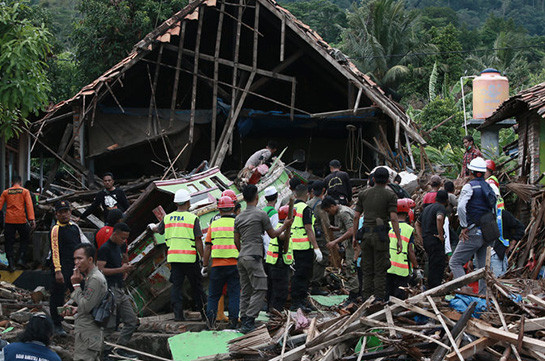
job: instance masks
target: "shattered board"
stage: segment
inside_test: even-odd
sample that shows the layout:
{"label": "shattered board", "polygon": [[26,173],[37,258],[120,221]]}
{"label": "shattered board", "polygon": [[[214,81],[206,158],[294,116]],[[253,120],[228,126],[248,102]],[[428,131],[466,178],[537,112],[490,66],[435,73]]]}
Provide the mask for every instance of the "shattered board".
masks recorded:
{"label": "shattered board", "polygon": [[348,296],[346,295],[330,295],[326,296],[316,295],[311,295],[310,297],[315,301],[321,305],[323,306],[330,307],[340,304],[346,300]]}
{"label": "shattered board", "polygon": [[200,332],[185,332],[169,338],[168,341],[172,356],[174,361],[187,361],[194,360],[200,357],[214,355],[228,352],[228,346],[227,342],[232,339],[242,336],[244,334],[233,331],[202,331]]}

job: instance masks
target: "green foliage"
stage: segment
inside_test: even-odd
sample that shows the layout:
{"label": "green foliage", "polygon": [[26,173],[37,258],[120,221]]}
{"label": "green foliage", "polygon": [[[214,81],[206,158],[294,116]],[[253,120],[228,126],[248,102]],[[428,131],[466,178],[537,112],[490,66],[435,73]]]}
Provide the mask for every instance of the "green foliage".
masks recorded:
{"label": "green foliage", "polygon": [[56,55],[49,60],[49,69],[48,74],[51,84],[51,90],[49,98],[53,104],[69,98],[76,94],[84,84],[83,79],[79,71],[77,62],[74,54],[67,51],[61,53]]}
{"label": "green foliage", "polygon": [[445,99],[437,97],[432,100],[424,107],[415,120],[422,127],[423,131],[428,131],[441,122],[453,115],[453,118],[431,132],[428,142],[431,146],[440,147],[447,143],[456,144],[461,143],[461,129],[463,132],[463,113],[456,109],[455,101],[449,98]]}
{"label": "green foliage", "polygon": [[[449,142],[448,144],[435,147],[430,145],[425,147],[425,151],[428,158],[433,165],[434,165],[440,168],[435,170],[438,171],[448,178],[457,178],[461,171],[463,155],[464,151],[462,147],[455,146],[453,147]],[[413,145],[412,150],[415,158],[419,163],[420,157],[420,148]]]}
{"label": "green foliage", "polygon": [[314,30],[327,42],[333,45],[338,43],[341,39],[341,32],[347,25],[347,20],[345,11],[341,10],[338,6],[327,0],[311,0],[307,1],[289,2],[282,5],[300,20],[311,27]]}
{"label": "green foliage", "polygon": [[30,113],[37,114],[47,103],[50,86],[47,76],[46,58],[50,50],[50,34],[43,24],[34,25],[29,16],[32,10],[24,1],[10,1],[0,4],[0,136],[6,140],[20,133]]}

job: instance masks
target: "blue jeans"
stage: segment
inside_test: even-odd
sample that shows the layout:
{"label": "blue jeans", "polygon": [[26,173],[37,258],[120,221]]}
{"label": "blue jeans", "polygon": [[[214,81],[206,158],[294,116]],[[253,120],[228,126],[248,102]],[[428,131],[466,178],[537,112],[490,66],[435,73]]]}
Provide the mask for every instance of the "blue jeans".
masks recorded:
{"label": "blue jeans", "polygon": [[238,320],[239,314],[240,290],[240,281],[238,269],[236,265],[230,266],[218,266],[210,268],[209,279],[209,293],[207,307],[207,316],[210,321],[215,320],[217,315],[218,303],[221,297],[224,285],[227,284],[228,308],[230,320]]}
{"label": "blue jeans", "polygon": [[504,275],[507,271],[508,267],[508,262],[507,255],[504,256],[503,260],[500,260],[498,255],[494,252],[492,252],[491,259],[491,268],[493,272],[496,277],[500,277]]}

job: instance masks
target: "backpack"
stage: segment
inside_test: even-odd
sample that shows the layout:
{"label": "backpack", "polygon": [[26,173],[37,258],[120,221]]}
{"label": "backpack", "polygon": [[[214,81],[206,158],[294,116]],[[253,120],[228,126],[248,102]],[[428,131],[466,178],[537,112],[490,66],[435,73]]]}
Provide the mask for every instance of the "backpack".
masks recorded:
{"label": "backpack", "polygon": [[113,292],[109,288],[106,294],[99,304],[91,310],[91,314],[95,323],[100,327],[106,327],[111,317],[115,315],[116,310],[115,297]]}

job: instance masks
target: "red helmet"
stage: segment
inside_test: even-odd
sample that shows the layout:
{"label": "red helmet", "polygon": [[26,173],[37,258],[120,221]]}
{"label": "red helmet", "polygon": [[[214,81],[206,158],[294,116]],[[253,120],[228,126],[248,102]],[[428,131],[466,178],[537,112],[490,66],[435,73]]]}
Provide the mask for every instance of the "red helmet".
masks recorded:
{"label": "red helmet", "polygon": [[499,184],[496,177],[493,176],[489,178],[485,181],[492,185],[495,185],[498,189],[500,186]]}
{"label": "red helmet", "polygon": [[[285,205],[281,207],[280,207],[278,212],[279,218],[280,220],[284,220],[287,218],[289,210],[289,205]],[[293,210],[293,216],[295,216],[296,212],[295,207]]]}
{"label": "red helmet", "polygon": [[405,198],[403,199],[398,199],[397,204],[397,212],[400,213],[409,213],[410,209],[415,207],[415,201],[409,198]]}
{"label": "red helmet", "polygon": [[234,191],[229,189],[226,190],[221,193],[221,197],[229,197],[233,202],[237,202],[237,197]]}
{"label": "red helmet", "polygon": [[223,196],[218,200],[217,205],[218,209],[222,209],[233,208],[235,207],[235,205],[232,199],[228,196]]}
{"label": "red helmet", "polygon": [[496,166],[494,161],[492,160],[486,160],[486,168],[492,171],[495,171],[496,170]]}

